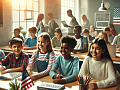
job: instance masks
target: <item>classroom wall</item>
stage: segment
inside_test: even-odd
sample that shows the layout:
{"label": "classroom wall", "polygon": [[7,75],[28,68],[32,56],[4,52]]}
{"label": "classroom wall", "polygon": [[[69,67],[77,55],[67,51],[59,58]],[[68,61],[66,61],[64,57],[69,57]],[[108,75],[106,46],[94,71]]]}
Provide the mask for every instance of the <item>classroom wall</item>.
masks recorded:
{"label": "classroom wall", "polygon": [[[80,0],[80,15],[83,13],[85,13],[87,16],[89,20],[91,25],[94,25],[94,17],[96,12],[98,12],[98,8],[100,7],[102,0]],[[110,22],[112,25],[113,21],[113,9],[116,7],[120,7],[120,0],[104,0],[104,2],[109,2],[110,4],[110,8],[108,9],[111,15]],[[120,26],[115,26],[115,29],[118,31],[116,32],[120,32]]]}
{"label": "classroom wall", "polygon": [[3,11],[3,27],[0,27],[0,46],[7,45],[8,45],[8,42],[12,36],[12,31],[11,33],[12,29],[12,11],[11,7],[12,9],[11,0],[2,0],[3,2],[3,6],[2,4],[3,8],[2,7]]}

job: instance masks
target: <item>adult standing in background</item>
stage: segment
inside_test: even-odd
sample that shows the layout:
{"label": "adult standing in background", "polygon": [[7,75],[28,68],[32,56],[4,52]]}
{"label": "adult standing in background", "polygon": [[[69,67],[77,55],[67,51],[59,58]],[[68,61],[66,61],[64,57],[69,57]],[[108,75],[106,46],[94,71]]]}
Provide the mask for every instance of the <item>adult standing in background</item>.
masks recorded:
{"label": "adult standing in background", "polygon": [[81,15],[82,22],[81,26],[83,31],[85,28],[86,28],[90,30],[90,25],[89,20],[88,20],[86,15],[84,14]]}
{"label": "adult standing in background", "polygon": [[45,30],[42,20],[44,19],[44,14],[40,13],[38,16],[36,25],[37,29],[37,36],[42,32],[46,31]]}
{"label": "adult standing in background", "polygon": [[47,31],[52,39],[54,37],[54,33],[55,29],[59,27],[58,25],[53,18],[53,14],[52,13],[48,13],[47,16],[47,17],[49,20],[48,25],[45,26],[45,28],[49,29]]}
{"label": "adult standing in background", "polygon": [[67,9],[67,14],[70,18],[71,16],[71,19],[69,25],[65,25],[65,27],[69,27],[68,30],[68,35],[74,35],[73,30],[75,25],[79,25],[75,17],[73,16],[72,12],[73,11],[69,9],[68,11]]}
{"label": "adult standing in background", "polygon": [[109,26],[110,30],[110,34],[115,35],[113,36],[117,36],[118,35],[113,24],[110,24]]}

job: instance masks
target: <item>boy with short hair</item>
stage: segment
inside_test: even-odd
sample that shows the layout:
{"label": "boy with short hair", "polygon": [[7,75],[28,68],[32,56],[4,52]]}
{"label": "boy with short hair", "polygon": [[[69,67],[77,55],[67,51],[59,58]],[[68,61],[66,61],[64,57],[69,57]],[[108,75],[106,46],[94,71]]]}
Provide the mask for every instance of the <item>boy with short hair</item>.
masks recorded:
{"label": "boy with short hair", "polygon": [[84,29],[83,32],[84,36],[86,36],[88,40],[89,43],[91,43],[94,38],[95,40],[95,37],[89,34],[89,30],[88,29]]}
{"label": "boy with short hair", "polygon": [[6,57],[7,58],[3,60],[0,62],[1,66],[0,64],[0,70],[2,74],[4,74],[10,72],[16,72],[23,71],[23,64],[24,64],[26,68],[28,64],[29,56],[28,55],[22,52],[22,47],[23,49],[22,44],[22,40],[19,38],[13,38],[10,43],[10,48],[11,48],[13,52],[8,54]]}
{"label": "boy with short hair", "polygon": [[104,31],[107,35],[108,36],[108,40],[111,44],[113,41],[114,37],[111,33],[110,35],[110,28],[108,27],[107,26],[104,30]]}
{"label": "boy with short hair", "polygon": [[[69,35],[65,35],[67,36],[63,36],[61,39],[61,47],[60,51],[62,55],[58,56],[58,58],[56,59],[54,64],[52,68],[49,73],[52,78],[54,79],[53,82],[56,83],[68,83],[76,80],[76,75],[78,75],[79,67],[79,61],[78,57],[72,56],[71,55],[72,50],[73,50],[76,45],[77,42],[76,42],[75,38]],[[59,74],[55,71],[55,69],[60,71],[58,72],[61,74]],[[66,76],[64,79],[63,76]]]}
{"label": "boy with short hair", "polygon": [[81,26],[77,25],[75,25],[74,29],[74,33],[77,43],[77,44],[73,50],[72,52],[74,53],[81,52],[87,52],[88,50],[88,39],[85,37],[81,35]]}
{"label": "boy with short hair", "polygon": [[29,50],[38,48],[36,47],[37,41],[37,37],[35,36],[37,29],[36,27],[32,27],[28,29],[30,30],[29,31],[30,37],[28,37],[24,44],[23,45],[23,46],[27,45],[29,47],[24,47],[24,50]]}

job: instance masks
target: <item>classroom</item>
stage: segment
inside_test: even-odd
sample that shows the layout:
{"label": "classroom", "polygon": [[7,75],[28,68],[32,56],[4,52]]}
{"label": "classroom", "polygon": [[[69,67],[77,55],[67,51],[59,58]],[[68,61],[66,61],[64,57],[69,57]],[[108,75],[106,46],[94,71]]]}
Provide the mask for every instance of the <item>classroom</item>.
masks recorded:
{"label": "classroom", "polygon": [[[119,90],[120,88],[120,27],[120,0],[0,0],[0,76],[2,72],[2,74],[14,72],[22,72],[26,69],[31,78],[31,80],[35,83],[39,81],[43,83],[43,82],[50,83],[66,85],[64,90],[85,90],[89,88],[89,90]],[[4,80],[0,79],[0,86],[0,90],[8,89],[10,87],[4,88],[1,84]],[[22,83],[20,88],[24,88],[25,86],[22,87]],[[6,68],[11,70],[7,71]],[[37,73],[33,73],[34,70]]]}

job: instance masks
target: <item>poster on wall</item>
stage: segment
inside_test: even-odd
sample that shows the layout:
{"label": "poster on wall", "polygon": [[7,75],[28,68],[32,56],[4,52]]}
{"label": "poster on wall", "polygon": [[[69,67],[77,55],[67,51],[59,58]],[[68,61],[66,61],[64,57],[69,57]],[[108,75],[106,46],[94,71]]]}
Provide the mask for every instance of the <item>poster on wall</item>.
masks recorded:
{"label": "poster on wall", "polygon": [[0,27],[3,27],[3,13],[2,4],[2,0],[0,0]]}

